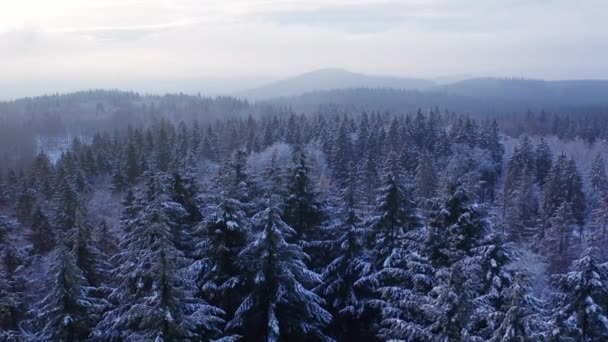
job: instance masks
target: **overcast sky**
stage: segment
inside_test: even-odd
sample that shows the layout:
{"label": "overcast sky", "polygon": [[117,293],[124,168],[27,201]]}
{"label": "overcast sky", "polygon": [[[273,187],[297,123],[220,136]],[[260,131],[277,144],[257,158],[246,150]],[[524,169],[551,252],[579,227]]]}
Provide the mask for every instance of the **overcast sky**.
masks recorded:
{"label": "overcast sky", "polygon": [[178,79],[208,77],[281,77],[327,67],[339,67],[362,73],[425,77],[464,75],[518,76],[552,79],[608,78],[608,1],[602,0],[222,0],[1,0],[0,23],[0,82],[21,84],[37,80],[109,80],[119,88],[120,82],[147,79]]}

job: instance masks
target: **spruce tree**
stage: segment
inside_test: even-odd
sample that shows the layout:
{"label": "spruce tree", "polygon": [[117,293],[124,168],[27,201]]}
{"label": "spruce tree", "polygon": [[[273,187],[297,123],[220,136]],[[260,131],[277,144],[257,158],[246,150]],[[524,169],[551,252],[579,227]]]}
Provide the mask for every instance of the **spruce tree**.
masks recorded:
{"label": "spruce tree", "polygon": [[316,197],[309,176],[309,170],[306,161],[306,157],[303,151],[294,153],[294,164],[290,172],[287,183],[287,198],[285,202],[284,218],[285,222],[295,230],[296,234],[293,238],[297,241],[312,241],[318,237],[318,226],[322,221],[324,213],[322,211],[320,204],[316,201]]}
{"label": "spruce tree", "polygon": [[597,154],[592,163],[589,172],[589,179],[592,189],[591,194],[591,198],[597,201],[605,195],[608,188],[608,177],[606,174],[606,170],[604,160],[601,154]]}
{"label": "spruce tree", "polygon": [[95,332],[95,337],[102,340],[166,341],[183,340],[202,340],[218,337],[223,320],[218,317],[222,314],[220,309],[209,305],[203,301],[194,298],[192,285],[184,273],[184,255],[175,246],[172,224],[163,207],[169,198],[155,193],[146,206],[140,217],[131,222],[126,238],[121,242],[119,253],[116,257],[118,266],[114,273],[118,275],[119,284],[110,297],[116,306],[104,315]]}
{"label": "spruce tree", "polygon": [[553,157],[549,146],[544,138],[542,138],[536,147],[535,154],[536,159],[535,162],[536,180],[539,184],[541,188],[543,187],[547,178],[552,167]]}
{"label": "spruce tree", "polygon": [[245,277],[249,281],[248,292],[227,327],[228,331],[241,335],[245,340],[290,341],[332,341],[323,331],[331,320],[331,316],[323,307],[323,299],[308,289],[321,281],[320,276],[307,268],[305,262],[309,256],[297,245],[286,241],[296,235],[296,231],[281,220],[281,212],[275,207],[269,207],[254,217],[257,231],[252,241],[239,255],[239,263],[246,272]]}
{"label": "spruce tree", "polygon": [[342,193],[343,206],[340,212],[340,220],[332,225],[329,229],[333,238],[325,254],[334,256],[322,270],[322,281],[314,290],[325,299],[328,305],[328,310],[332,315],[333,319],[329,328],[332,334],[337,340],[344,341],[363,339],[366,332],[364,325],[359,316],[363,313],[363,299],[355,284],[364,277],[369,275],[371,270],[363,240],[365,232],[362,226],[362,222],[356,211],[356,179],[354,169],[351,164],[348,186]]}
{"label": "spruce tree", "polygon": [[195,265],[197,270],[196,281],[198,295],[212,304],[221,308],[231,317],[242,300],[243,285],[240,276],[245,270],[241,269],[238,263],[238,256],[248,242],[250,232],[250,228],[245,218],[245,212],[242,203],[223,194],[220,204],[216,206],[208,219],[201,223],[197,233],[202,238],[197,248],[200,252],[197,257],[201,261]]}
{"label": "spruce tree", "polygon": [[48,274],[49,291],[43,299],[35,305],[33,323],[36,339],[44,341],[80,341],[86,339],[92,326],[97,319],[96,308],[93,301],[87,293],[86,279],[77,265],[73,255],[64,244],[59,244],[54,252],[51,267]]}
{"label": "spruce tree", "polygon": [[32,243],[34,248],[37,253],[44,254],[52,250],[55,244],[55,235],[46,216],[42,211],[41,207],[37,205],[32,218],[31,231],[32,229],[31,236]]}
{"label": "spruce tree", "polygon": [[91,231],[91,227],[86,220],[85,213],[80,209],[76,212],[75,224],[67,233],[67,243],[72,249],[76,265],[79,267],[89,286],[93,287],[97,287],[105,283],[108,279],[109,266],[106,261],[107,256],[101,253],[94,242]]}
{"label": "spruce tree", "polygon": [[511,285],[502,291],[508,310],[504,314],[500,323],[495,328],[489,341],[494,342],[502,342],[511,341],[516,342],[539,341],[543,341],[545,327],[542,315],[541,314],[540,301],[531,295],[532,292],[529,278],[521,272],[514,279]]}
{"label": "spruce tree", "polygon": [[570,273],[552,275],[552,284],[556,291],[554,295],[555,317],[560,319],[566,327],[566,331],[562,332],[568,337],[580,341],[599,341],[608,339],[608,264],[600,264],[597,256],[598,250],[594,248],[588,248],[579,259],[573,262]]}

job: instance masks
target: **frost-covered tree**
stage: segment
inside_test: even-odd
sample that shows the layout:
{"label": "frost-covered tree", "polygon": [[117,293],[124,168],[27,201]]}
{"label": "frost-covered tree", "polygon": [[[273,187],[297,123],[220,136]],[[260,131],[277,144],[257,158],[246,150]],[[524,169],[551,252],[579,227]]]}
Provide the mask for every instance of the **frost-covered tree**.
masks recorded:
{"label": "frost-covered tree", "polygon": [[608,243],[608,194],[603,197],[596,207],[592,212],[592,222],[590,222],[591,232],[589,238],[590,245],[600,248],[600,252],[602,260],[606,260],[606,256],[608,255],[608,251],[604,251],[603,247]]}
{"label": "frost-covered tree", "polygon": [[73,255],[64,244],[59,244],[55,250],[48,276],[49,291],[41,301],[35,305],[35,310],[31,311],[34,316],[32,321],[35,333],[35,339],[42,341],[80,341],[86,339],[97,318],[97,309],[93,301],[87,293],[86,279],[77,265]]}
{"label": "frost-covered tree", "polygon": [[109,266],[106,260],[108,257],[100,252],[92,237],[91,227],[86,220],[85,215],[86,214],[77,209],[74,227],[67,231],[66,243],[70,246],[77,266],[79,267],[89,286],[97,287],[104,283],[108,280],[108,276]]}
{"label": "frost-covered tree", "polygon": [[386,174],[383,186],[378,191],[379,194],[373,216],[367,220],[366,225],[369,232],[368,245],[372,248],[373,254],[373,263],[376,268],[381,268],[384,261],[393,251],[393,248],[398,247],[401,240],[405,233],[419,226],[420,220],[416,212],[416,204],[412,195],[411,188],[404,186],[394,174],[390,171]]}
{"label": "frost-covered tree", "polygon": [[484,209],[477,204],[472,202],[466,190],[461,187],[457,187],[450,191],[448,197],[442,205],[437,207],[431,216],[426,245],[429,261],[436,271],[434,286],[430,293],[432,300],[431,304],[426,311],[433,323],[425,329],[433,338],[438,340],[469,339],[475,331],[475,320],[471,320],[476,310],[474,299],[481,295],[484,284],[482,271],[485,265],[483,261],[485,249],[479,247],[483,246],[484,239],[491,229]]}
{"label": "frost-covered tree", "polygon": [[316,240],[319,235],[318,227],[322,221],[324,216],[320,203],[317,201],[315,192],[311,183],[306,157],[303,151],[296,151],[294,154],[294,164],[287,179],[287,197],[285,201],[283,217],[286,223],[295,230],[296,234],[288,239],[293,239],[290,241],[300,241],[304,242]]}
{"label": "frost-covered tree", "polygon": [[377,166],[378,158],[377,160],[376,152],[370,149],[365,159],[361,173],[361,179],[362,186],[366,199],[366,205],[372,205],[375,199],[375,191],[380,182],[380,179]]}
{"label": "frost-covered tree", "polygon": [[323,299],[308,289],[321,281],[320,276],[307,268],[305,262],[309,256],[297,245],[286,241],[297,232],[281,220],[281,212],[275,207],[269,207],[255,216],[257,232],[252,240],[239,256],[239,263],[246,272],[244,275],[249,283],[246,296],[227,326],[228,331],[241,335],[245,340],[288,341],[332,341],[323,331],[331,320],[331,315],[322,307],[324,303]]}
{"label": "frost-covered tree", "polygon": [[104,315],[95,332],[95,337],[101,340],[160,341],[191,340],[203,340],[215,337],[219,334],[223,320],[219,317],[221,310],[195,298],[193,294],[192,284],[183,273],[184,259],[183,253],[175,247],[172,223],[164,208],[169,198],[156,193],[147,204],[140,217],[132,223],[116,257],[119,265],[113,272],[119,276],[119,285],[109,298],[116,306]]}
{"label": "frost-covered tree", "polygon": [[245,211],[242,203],[237,200],[228,197],[224,195],[208,219],[201,223],[196,234],[202,238],[197,247],[200,254],[196,256],[200,261],[193,265],[197,272],[196,281],[198,295],[210,303],[223,309],[228,315],[232,315],[242,300],[243,286],[240,275],[244,272],[237,262],[239,254],[247,244],[250,233],[248,223],[245,218]]}
{"label": "frost-covered tree", "polygon": [[520,243],[526,243],[531,238],[537,234],[538,214],[538,201],[535,190],[535,186],[533,180],[533,175],[527,170],[527,166],[525,166],[520,178],[507,195],[511,197],[507,205],[503,208],[504,212],[504,224],[507,228],[507,232],[511,240]]}
{"label": "frost-covered tree", "polygon": [[431,263],[437,268],[448,267],[465,258],[474,255],[474,248],[478,247],[482,244],[482,240],[487,234],[489,230],[489,223],[484,208],[475,203],[472,203],[470,196],[466,190],[462,187],[458,187],[449,192],[449,196],[442,205],[437,207],[432,214],[430,219],[427,243],[426,243]]}
{"label": "frost-covered tree", "polygon": [[554,315],[561,320],[561,325],[567,328],[561,334],[578,341],[600,341],[608,339],[608,264],[601,264],[597,257],[598,250],[594,248],[588,248],[579,259],[573,262],[570,273],[552,275],[552,284],[555,289],[553,296],[555,310]]}
{"label": "frost-covered tree", "polygon": [[18,328],[21,303],[21,299],[15,287],[14,277],[14,273],[16,266],[16,262],[12,261],[14,252],[13,242],[11,238],[12,229],[16,225],[16,221],[8,217],[0,215],[0,258],[2,258],[0,265],[0,339],[5,337],[3,333],[8,336]]}
{"label": "frost-covered tree", "polygon": [[53,220],[55,227],[65,232],[73,227],[75,222],[76,212],[79,205],[79,201],[78,196],[65,176],[59,181],[59,186],[53,200],[54,204],[54,215]]}
{"label": "frost-covered tree", "polygon": [[596,196],[600,198],[604,196],[608,187],[608,178],[606,174],[606,169],[604,160],[601,154],[597,154],[594,159],[591,165],[589,172],[589,180],[591,185],[592,191],[591,195],[592,197]]}
{"label": "frost-covered tree", "polygon": [[331,164],[333,168],[334,176],[340,188],[345,187],[347,183],[349,174],[348,166],[351,159],[351,143],[347,128],[348,123],[344,120],[338,131],[335,142],[333,145],[332,159]]}
{"label": "frost-covered tree", "polygon": [[[427,295],[433,285],[433,269],[427,258],[420,254],[420,247],[416,246],[419,241],[404,243],[404,247],[394,249],[391,255],[386,259],[382,269],[369,278],[379,284],[378,292],[382,295],[378,300],[372,300],[370,304],[381,309],[381,320],[378,335],[382,340],[423,340],[428,339],[429,335],[425,328],[431,323],[432,317],[426,309],[431,303],[431,298]],[[410,233],[410,239],[414,235]]]}
{"label": "frost-covered tree", "polygon": [[545,139],[543,137],[536,147],[535,154],[535,162],[536,180],[539,184],[541,188],[544,186],[545,182],[550,171],[552,167],[553,157],[551,150]]}
{"label": "frost-covered tree", "polygon": [[356,195],[357,189],[354,168],[350,167],[348,187],[343,191],[343,206],[339,214],[339,219],[329,228],[335,237],[330,243],[327,255],[335,255],[322,270],[322,282],[314,290],[324,298],[328,306],[328,311],[334,316],[329,328],[336,339],[347,341],[362,338],[366,328],[359,318],[363,311],[363,299],[355,284],[370,273],[371,269],[363,243],[365,232],[360,218],[356,211]]}
{"label": "frost-covered tree", "polygon": [[515,342],[544,341],[545,324],[541,312],[540,301],[533,296],[530,283],[530,278],[520,272],[514,279],[511,285],[502,291],[507,309],[498,325],[493,330],[491,337],[488,341],[495,342]]}
{"label": "frost-covered tree", "polygon": [[415,179],[415,183],[416,195],[420,200],[425,199],[432,199],[436,195],[437,185],[438,178],[433,164],[433,160],[429,152],[420,154],[418,165],[416,169]]}
{"label": "frost-covered tree", "polygon": [[510,244],[506,243],[504,237],[498,233],[490,233],[489,236],[485,237],[479,247],[474,248],[473,253],[473,262],[476,263],[479,271],[479,293],[477,298],[475,298],[475,312],[473,318],[475,321],[473,328],[474,334],[485,338],[489,338],[492,332],[496,330],[501,323],[505,314],[509,308],[509,301],[506,290],[512,285],[514,278],[514,271],[511,267],[516,258],[514,250]]}

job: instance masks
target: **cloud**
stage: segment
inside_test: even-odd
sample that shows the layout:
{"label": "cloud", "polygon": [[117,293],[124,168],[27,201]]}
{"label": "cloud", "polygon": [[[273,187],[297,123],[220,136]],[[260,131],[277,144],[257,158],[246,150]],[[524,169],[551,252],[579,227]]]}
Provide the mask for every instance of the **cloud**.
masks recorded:
{"label": "cloud", "polygon": [[61,28],[50,30],[51,33],[70,34],[74,34],[84,36],[91,39],[114,40],[126,40],[130,41],[139,39],[149,35],[166,31],[169,31],[198,24],[202,22],[202,20],[183,19],[178,21],[166,23],[146,25],[118,26],[81,27],[77,27]]}

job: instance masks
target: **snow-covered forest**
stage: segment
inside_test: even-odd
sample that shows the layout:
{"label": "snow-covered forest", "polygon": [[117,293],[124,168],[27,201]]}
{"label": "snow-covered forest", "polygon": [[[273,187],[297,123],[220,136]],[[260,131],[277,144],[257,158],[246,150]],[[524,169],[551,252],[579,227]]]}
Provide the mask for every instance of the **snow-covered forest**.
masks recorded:
{"label": "snow-covered forest", "polygon": [[26,130],[33,141],[45,141],[41,136],[75,137],[59,149],[40,142],[23,151],[4,143],[0,168],[0,341],[592,341],[608,341],[608,179],[606,172],[608,121],[605,116],[549,114],[542,111],[497,116],[461,114],[442,109],[418,110],[410,113],[332,109],[329,105],[313,113],[297,114],[290,109],[223,98],[214,100],[180,96],[154,98],[112,92],[115,102],[83,102],[81,111],[94,113],[85,121],[78,121],[78,95],[3,104],[3,113],[25,111],[35,113],[20,121],[5,114],[4,131]]}

